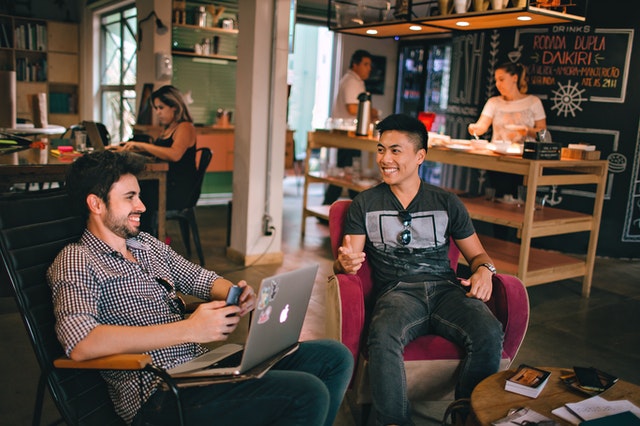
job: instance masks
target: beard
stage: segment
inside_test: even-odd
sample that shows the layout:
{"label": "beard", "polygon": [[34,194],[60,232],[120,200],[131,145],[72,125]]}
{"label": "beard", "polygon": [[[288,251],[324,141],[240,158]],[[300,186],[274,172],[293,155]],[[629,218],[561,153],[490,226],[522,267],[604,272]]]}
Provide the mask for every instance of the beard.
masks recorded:
{"label": "beard", "polygon": [[139,226],[132,226],[128,220],[128,216],[123,218],[119,218],[114,216],[109,212],[105,220],[105,224],[109,230],[110,230],[115,234],[125,239],[128,239],[137,236],[140,232]]}

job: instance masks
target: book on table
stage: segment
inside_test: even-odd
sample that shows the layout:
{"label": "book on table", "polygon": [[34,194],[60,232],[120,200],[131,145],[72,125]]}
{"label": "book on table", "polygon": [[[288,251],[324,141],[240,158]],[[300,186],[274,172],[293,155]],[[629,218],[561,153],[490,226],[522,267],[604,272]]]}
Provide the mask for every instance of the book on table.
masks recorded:
{"label": "book on table", "polygon": [[535,399],[542,391],[548,381],[551,374],[550,372],[539,368],[524,364],[521,364],[513,375],[506,380],[505,386],[505,390],[527,396]]}
{"label": "book on table", "polygon": [[580,423],[580,426],[640,426],[640,418],[631,412],[629,411],[619,413],[591,420],[584,421]]}

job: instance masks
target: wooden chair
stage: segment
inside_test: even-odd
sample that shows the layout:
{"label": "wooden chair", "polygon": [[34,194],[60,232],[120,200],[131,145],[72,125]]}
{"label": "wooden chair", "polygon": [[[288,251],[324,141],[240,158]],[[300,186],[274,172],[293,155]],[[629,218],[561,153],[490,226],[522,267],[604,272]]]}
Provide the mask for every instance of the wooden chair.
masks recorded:
{"label": "wooden chair", "polygon": [[[337,337],[351,350],[356,366],[350,387],[355,393],[356,403],[363,405],[363,421],[366,422],[371,403],[368,375],[366,348],[366,325],[370,318],[372,281],[370,265],[366,262],[356,275],[336,274],[337,289],[330,284],[328,288],[328,333]],[[426,401],[453,400],[459,365],[465,355],[464,350],[445,338],[435,335],[426,335],[414,340],[405,347],[404,357],[409,398],[413,400]],[[504,338],[501,369],[507,369],[515,357],[525,335],[529,318],[529,305],[527,292],[523,284],[517,277],[503,274],[495,274],[493,280],[493,289],[492,298],[486,303],[504,326]],[[351,200],[338,200],[330,206],[329,221],[331,244],[334,258],[343,239],[343,224]],[[457,269],[459,253],[457,246],[452,242],[449,256],[453,270]]]}
{"label": "wooden chair", "polygon": [[168,210],[166,213],[166,220],[178,220],[180,226],[182,239],[183,239],[188,257],[191,257],[190,228],[193,235],[194,244],[198,254],[201,266],[204,266],[205,262],[200,240],[198,228],[195,213],[195,208],[200,197],[201,193],[202,185],[207,168],[212,158],[212,151],[206,147],[201,147],[196,150],[200,155],[197,172],[197,179],[194,185],[189,201],[189,205],[185,208],[181,210]]}
{"label": "wooden chair", "polygon": [[107,391],[107,385],[100,375],[98,370],[147,370],[159,375],[169,386],[178,400],[179,423],[183,425],[178,389],[166,373],[151,364],[151,356],[144,354],[128,354],[105,357],[83,362],[72,361],[65,356],[54,329],[55,320],[50,289],[46,280],[46,270],[64,246],[79,239],[85,227],[85,220],[73,213],[65,189],[56,189],[12,194],[0,198],[0,252],[2,256],[0,267],[1,282],[10,284],[41,370],[34,410],[33,425],[39,425],[45,388],[47,387],[65,423],[69,425],[124,425],[123,420],[116,414]]}

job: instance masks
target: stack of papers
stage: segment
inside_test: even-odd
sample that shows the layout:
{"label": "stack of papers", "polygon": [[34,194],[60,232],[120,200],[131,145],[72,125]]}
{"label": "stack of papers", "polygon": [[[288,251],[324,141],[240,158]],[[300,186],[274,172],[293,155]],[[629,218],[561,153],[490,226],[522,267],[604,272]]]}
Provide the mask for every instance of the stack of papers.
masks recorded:
{"label": "stack of papers", "polygon": [[638,424],[640,424],[640,408],[627,400],[622,400],[610,401],[606,400],[600,396],[593,396],[593,397],[574,403],[568,403],[561,407],[556,408],[551,413],[575,425],[579,425],[586,421],[602,418],[625,412],[632,412],[638,419]]}

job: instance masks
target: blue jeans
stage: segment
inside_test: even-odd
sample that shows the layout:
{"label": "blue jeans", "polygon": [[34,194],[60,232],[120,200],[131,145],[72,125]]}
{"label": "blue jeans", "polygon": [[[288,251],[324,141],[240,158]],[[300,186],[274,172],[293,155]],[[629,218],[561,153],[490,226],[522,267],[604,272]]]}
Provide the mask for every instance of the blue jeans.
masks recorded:
{"label": "blue jeans", "polygon": [[481,300],[465,297],[466,289],[459,284],[446,281],[409,283],[401,282],[378,298],[373,311],[368,340],[369,372],[373,401],[379,424],[411,424],[411,415],[407,392],[403,357],[404,347],[417,337],[428,334],[438,334],[457,344],[467,352],[462,364],[455,392],[457,398],[470,397],[473,388],[484,378],[498,371],[501,357],[503,336],[502,325]]}
{"label": "blue jeans", "polygon": [[[296,425],[303,426],[332,425],[353,373],[353,358],[349,350],[341,343],[331,340],[315,340],[301,343],[299,349],[279,362],[261,378],[234,383],[226,383],[207,386],[184,388],[179,391],[186,425]],[[140,409],[134,420],[133,425],[177,425],[175,399],[170,392],[157,390]]]}

